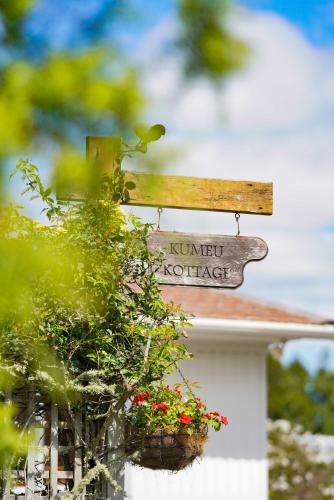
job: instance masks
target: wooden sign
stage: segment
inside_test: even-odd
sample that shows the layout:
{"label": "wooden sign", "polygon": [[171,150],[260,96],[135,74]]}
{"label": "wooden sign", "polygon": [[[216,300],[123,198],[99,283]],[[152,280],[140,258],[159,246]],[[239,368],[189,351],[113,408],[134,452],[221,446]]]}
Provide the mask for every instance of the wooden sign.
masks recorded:
{"label": "wooden sign", "polygon": [[208,235],[155,231],[148,237],[148,248],[155,253],[164,252],[164,260],[162,264],[155,272],[160,284],[196,286],[228,288],[236,288],[242,284],[244,267],[248,262],[262,259],[267,255],[268,249],[265,241],[257,237]]}

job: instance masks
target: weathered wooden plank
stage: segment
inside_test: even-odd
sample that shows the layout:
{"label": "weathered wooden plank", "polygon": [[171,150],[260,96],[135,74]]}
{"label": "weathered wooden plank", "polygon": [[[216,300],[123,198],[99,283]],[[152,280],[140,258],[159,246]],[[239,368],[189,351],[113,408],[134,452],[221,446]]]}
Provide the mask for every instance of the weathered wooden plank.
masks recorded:
{"label": "weathered wooden plank", "polygon": [[263,259],[267,255],[268,249],[266,243],[260,238],[255,237],[233,236],[205,235],[184,233],[155,231],[148,238],[148,248],[155,253],[164,252],[163,264],[154,271],[160,283],[164,284],[228,288],[235,288],[241,285],[244,278],[243,273],[245,265],[250,261]]}
{"label": "weathered wooden plank", "polygon": [[[73,471],[70,471],[58,470],[57,476],[58,474],[58,479],[73,479],[74,476]],[[49,471],[45,471],[43,474],[43,478],[50,478],[50,473]]]}
{"label": "weathered wooden plank", "polygon": [[[157,175],[126,171],[125,176],[126,181],[132,181],[136,184],[136,188],[130,191],[130,201],[126,204],[131,205],[203,210],[271,215],[273,208],[273,184],[269,182],[241,181],[166,175]],[[103,173],[111,173],[119,164],[117,159],[120,147],[120,139],[113,137],[87,137],[87,156],[90,165],[96,172],[97,177]],[[86,198],[87,193],[60,193],[59,198],[78,200]]]}
{"label": "weathered wooden plank", "polygon": [[[74,475],[73,476],[73,471],[58,470],[58,479],[73,479]],[[42,474],[42,477],[45,479],[49,479],[50,477],[50,472],[49,470],[45,470]],[[24,478],[25,472],[24,470],[17,470],[15,471],[20,477]]]}
{"label": "weathered wooden plank", "polygon": [[150,206],[157,206],[169,208],[189,209],[259,214],[272,215],[273,184],[269,183],[248,181],[225,180],[218,179],[163,175],[144,174],[133,172],[126,172],[125,181],[132,181],[136,184],[136,188],[130,192],[130,198],[129,205]]}

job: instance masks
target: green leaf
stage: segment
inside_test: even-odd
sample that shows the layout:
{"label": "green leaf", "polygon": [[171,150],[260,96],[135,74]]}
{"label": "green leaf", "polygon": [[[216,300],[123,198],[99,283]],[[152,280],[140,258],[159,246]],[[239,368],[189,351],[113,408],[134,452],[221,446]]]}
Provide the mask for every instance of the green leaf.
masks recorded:
{"label": "green leaf", "polygon": [[135,134],[136,132],[137,137],[139,137],[143,143],[147,143],[159,140],[163,134],[164,136],[166,132],[166,131],[165,127],[161,124],[156,124],[150,127],[149,127],[145,124],[137,124],[134,128]]}
{"label": "green leaf", "polygon": [[166,131],[165,127],[163,125],[159,124],[155,124],[149,129],[146,135],[146,142],[151,142],[159,140],[161,137],[161,136],[165,135]]}

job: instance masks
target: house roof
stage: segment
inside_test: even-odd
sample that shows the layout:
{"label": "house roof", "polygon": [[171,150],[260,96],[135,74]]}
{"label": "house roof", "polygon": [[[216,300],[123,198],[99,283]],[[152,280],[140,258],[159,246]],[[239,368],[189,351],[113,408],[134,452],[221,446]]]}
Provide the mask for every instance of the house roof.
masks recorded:
{"label": "house roof", "polygon": [[233,290],[193,287],[171,286],[162,286],[161,288],[164,299],[179,304],[186,313],[190,313],[199,318],[213,318],[218,319],[241,320],[283,323],[292,323],[314,325],[320,325],[333,324],[333,321],[310,314],[306,313],[292,311],[284,306],[273,305],[251,298],[241,295]]}

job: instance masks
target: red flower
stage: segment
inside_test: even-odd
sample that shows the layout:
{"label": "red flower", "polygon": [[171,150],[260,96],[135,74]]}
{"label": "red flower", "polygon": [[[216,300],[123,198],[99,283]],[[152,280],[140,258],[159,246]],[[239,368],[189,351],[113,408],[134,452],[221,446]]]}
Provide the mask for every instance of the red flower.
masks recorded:
{"label": "red flower", "polygon": [[221,423],[226,426],[227,426],[229,422],[228,423],[228,419],[227,417],[222,415],[220,421],[221,419]]}
{"label": "red flower", "polygon": [[200,409],[204,406],[203,405],[199,400],[197,403],[197,408]]}
{"label": "red flower", "polygon": [[219,417],[220,415],[220,413],[218,412],[211,412],[211,415],[214,416]]}
{"label": "red flower", "polygon": [[133,402],[134,405],[138,405],[142,404],[145,400],[149,398],[150,396],[149,392],[146,391],[146,392],[141,393],[134,397]]}
{"label": "red flower", "polygon": [[182,423],[187,425],[190,424],[192,422],[192,418],[189,416],[183,413],[182,413],[180,417],[181,424]]}
{"label": "red flower", "polygon": [[175,389],[175,393],[177,393],[180,397],[182,395],[180,390],[177,388]]}
{"label": "red flower", "polygon": [[153,409],[157,411],[163,410],[161,411],[167,412],[169,408],[168,404],[166,402],[162,402],[157,404],[156,403],[152,403],[152,409]]}
{"label": "red flower", "polygon": [[170,386],[168,385],[166,385],[165,388],[166,390],[170,390]]}
{"label": "red flower", "polygon": [[157,405],[157,409],[158,411],[161,410],[167,412],[169,408],[168,404],[166,402],[162,402]]}

